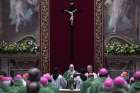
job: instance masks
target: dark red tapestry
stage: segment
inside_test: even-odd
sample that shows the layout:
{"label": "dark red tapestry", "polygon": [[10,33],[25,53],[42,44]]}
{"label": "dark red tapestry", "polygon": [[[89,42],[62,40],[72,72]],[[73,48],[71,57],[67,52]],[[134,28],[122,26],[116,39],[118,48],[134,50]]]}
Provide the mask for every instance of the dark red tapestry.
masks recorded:
{"label": "dark red tapestry", "polygon": [[[52,72],[55,66],[57,66],[63,73],[68,67],[70,63],[74,64],[77,70],[82,67],[86,67],[89,64],[93,64],[94,62],[94,0],[74,0],[75,4],[75,8],[78,10],[75,14],[74,12],[74,22],[72,27],[71,29],[70,23],[69,21],[71,16],[66,12],[64,10],[69,8],[69,0],[50,0],[50,56],[51,70]],[[72,32],[73,30],[73,34]]]}

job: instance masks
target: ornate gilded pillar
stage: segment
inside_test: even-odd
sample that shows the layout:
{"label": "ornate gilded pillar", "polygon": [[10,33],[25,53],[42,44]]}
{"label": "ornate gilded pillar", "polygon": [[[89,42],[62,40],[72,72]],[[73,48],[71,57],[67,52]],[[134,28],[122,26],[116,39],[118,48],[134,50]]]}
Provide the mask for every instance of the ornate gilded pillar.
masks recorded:
{"label": "ornate gilded pillar", "polygon": [[104,18],[103,11],[103,4],[104,0],[94,0],[94,21],[95,19],[94,24],[95,38],[95,56],[94,69],[98,71],[98,69],[104,67],[105,66],[104,57],[104,37],[103,32],[104,34],[103,29],[103,25],[104,27],[103,20],[103,16]]}
{"label": "ornate gilded pillar", "polygon": [[41,57],[40,55],[41,59],[40,64],[40,68],[42,72],[43,73],[50,72],[50,67],[49,52],[49,0],[41,0],[41,2],[40,7],[41,5],[40,9],[41,7],[40,12],[40,23],[41,21],[40,26],[40,30],[41,34],[40,32],[41,39],[40,37],[41,41],[40,39],[41,42],[40,43],[41,47],[40,45],[41,49]]}

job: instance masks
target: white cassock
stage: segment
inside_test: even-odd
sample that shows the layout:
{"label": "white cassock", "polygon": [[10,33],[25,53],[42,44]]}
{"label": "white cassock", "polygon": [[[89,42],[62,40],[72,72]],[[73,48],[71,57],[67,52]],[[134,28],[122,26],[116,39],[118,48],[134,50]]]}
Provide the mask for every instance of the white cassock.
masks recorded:
{"label": "white cassock", "polygon": [[[97,74],[93,72],[92,75],[93,73],[94,79],[98,77],[98,75]],[[85,73],[85,75],[88,79],[89,73]],[[90,74],[91,74],[92,73],[90,73]]]}
{"label": "white cassock", "polygon": [[75,83],[76,85],[76,89],[80,89],[80,88],[83,83],[83,80],[79,77],[81,76],[78,76],[74,78]]}
{"label": "white cassock", "polygon": [[67,85],[67,81],[65,79],[62,75],[59,75],[55,81],[52,76],[52,84],[54,84],[57,88],[61,89],[65,89]]}

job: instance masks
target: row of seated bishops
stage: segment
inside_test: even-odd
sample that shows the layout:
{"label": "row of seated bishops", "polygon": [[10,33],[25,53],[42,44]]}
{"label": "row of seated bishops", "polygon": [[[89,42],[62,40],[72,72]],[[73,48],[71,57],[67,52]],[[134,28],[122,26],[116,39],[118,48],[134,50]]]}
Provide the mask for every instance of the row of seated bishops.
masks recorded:
{"label": "row of seated bishops", "polygon": [[0,73],[0,93],[60,93],[60,90],[63,89],[70,89],[71,91],[74,89],[75,89],[79,90],[79,93],[140,93],[140,71],[135,71],[132,77],[129,77],[128,72],[126,71],[123,72],[118,76],[114,78],[111,78],[111,76],[106,68],[102,68],[98,71],[97,75],[92,69],[92,66],[90,65],[87,66],[87,71],[82,68],[81,68],[79,72],[74,69],[74,65],[70,63],[69,68],[62,76],[59,72],[58,68],[54,68],[56,69],[51,73],[41,74],[41,71],[37,68],[32,68],[28,70],[29,71],[23,74],[18,74],[13,78],[3,73]]}

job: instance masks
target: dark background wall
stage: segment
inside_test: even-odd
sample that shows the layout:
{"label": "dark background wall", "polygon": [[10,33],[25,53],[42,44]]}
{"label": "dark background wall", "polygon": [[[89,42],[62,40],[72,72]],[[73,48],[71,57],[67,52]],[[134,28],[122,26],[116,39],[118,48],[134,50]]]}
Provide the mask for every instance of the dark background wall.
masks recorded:
{"label": "dark background wall", "polygon": [[67,13],[63,12],[63,10],[68,8],[69,4],[68,5],[68,0],[50,0],[50,55],[51,59],[50,60],[51,66],[51,70],[52,72],[55,66],[59,67],[62,72],[66,70],[68,67],[70,63],[72,63],[74,64],[76,69],[78,69],[82,67],[86,67],[89,64],[93,64],[94,60],[94,19],[94,0],[75,0],[76,7],[79,9],[79,12],[75,14],[74,36],[74,58],[71,58],[70,55],[70,34],[68,21],[70,16]]}

